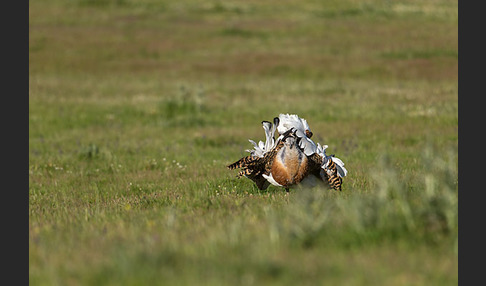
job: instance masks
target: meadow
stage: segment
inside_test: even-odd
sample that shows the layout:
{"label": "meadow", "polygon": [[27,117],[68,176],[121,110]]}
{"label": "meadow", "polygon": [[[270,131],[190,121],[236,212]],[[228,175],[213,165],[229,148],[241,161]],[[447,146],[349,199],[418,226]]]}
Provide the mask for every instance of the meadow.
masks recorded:
{"label": "meadow", "polygon": [[[260,1],[44,0],[29,2],[29,280],[31,285],[458,285],[458,1],[310,0]],[[348,171],[341,193],[321,187],[285,189],[272,186],[261,192],[249,179],[239,178],[225,166],[244,156],[252,146],[247,139],[265,140],[261,120],[271,120],[280,113],[294,113],[308,120],[316,142],[329,145],[328,152],[342,159]]]}

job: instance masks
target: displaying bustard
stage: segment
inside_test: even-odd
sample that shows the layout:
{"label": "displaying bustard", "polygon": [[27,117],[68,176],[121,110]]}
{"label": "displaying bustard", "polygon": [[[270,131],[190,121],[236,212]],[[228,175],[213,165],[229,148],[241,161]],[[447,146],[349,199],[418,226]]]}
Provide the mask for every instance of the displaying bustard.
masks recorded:
{"label": "displaying bustard", "polygon": [[[341,159],[326,154],[327,145],[315,144],[311,139],[313,134],[306,120],[294,114],[280,114],[279,117],[275,117],[272,123],[268,121],[262,121],[266,139],[257,143],[251,139],[249,140],[255,148],[246,151],[250,154],[227,166],[230,170],[240,168],[237,178],[244,176],[254,181],[258,188],[262,190],[266,189],[270,184],[283,187],[288,191],[290,187],[306,181],[311,181],[316,178],[325,182],[333,189],[342,190],[342,178],[348,174]],[[279,132],[279,137],[275,139],[275,131]]]}

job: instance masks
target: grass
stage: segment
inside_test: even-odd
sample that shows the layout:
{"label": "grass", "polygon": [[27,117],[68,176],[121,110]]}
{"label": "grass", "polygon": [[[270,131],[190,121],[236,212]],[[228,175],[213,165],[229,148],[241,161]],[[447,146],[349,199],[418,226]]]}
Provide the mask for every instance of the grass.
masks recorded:
{"label": "grass", "polygon": [[[457,2],[383,1],[287,1],[283,2],[233,1],[68,1],[47,0],[29,3],[29,282],[33,285],[329,285],[456,285],[458,280],[458,203]],[[349,172],[339,193],[317,187],[310,189],[297,187],[289,193],[272,186],[260,192],[249,179],[239,179],[224,166],[240,158],[251,145],[246,139],[264,140],[260,121],[269,120],[281,113],[295,113],[307,119],[318,143],[330,145],[328,150],[344,161]]]}

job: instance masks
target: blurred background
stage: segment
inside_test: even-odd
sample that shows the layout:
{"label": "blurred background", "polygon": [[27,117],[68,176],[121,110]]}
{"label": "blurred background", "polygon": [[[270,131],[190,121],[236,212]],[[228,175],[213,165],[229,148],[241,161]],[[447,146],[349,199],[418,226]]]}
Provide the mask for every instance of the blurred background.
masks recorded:
{"label": "blurred background", "polygon": [[[457,177],[458,1],[440,0],[429,1],[347,0],[266,1],[44,0],[29,2],[29,269],[31,282],[37,285],[83,285],[158,284],[161,276],[168,284],[233,285],[291,284],[312,285],[306,278],[344,284],[424,285],[457,283]],[[349,173],[342,193],[285,192],[273,186],[261,193],[250,180],[240,179],[224,167],[245,155],[251,145],[247,139],[265,140],[260,121],[272,119],[280,113],[294,113],[308,120],[316,142],[329,145],[328,152],[344,160]]]}

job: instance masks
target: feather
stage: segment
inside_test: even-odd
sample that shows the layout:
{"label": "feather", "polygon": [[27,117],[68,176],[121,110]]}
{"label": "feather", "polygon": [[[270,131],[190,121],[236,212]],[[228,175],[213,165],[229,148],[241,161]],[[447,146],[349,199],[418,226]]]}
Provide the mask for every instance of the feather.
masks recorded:
{"label": "feather", "polygon": [[265,147],[265,143],[263,141],[259,141],[259,144],[258,145],[261,150],[263,150],[264,153],[266,151]]}
{"label": "feather", "polygon": [[310,127],[305,119],[301,118],[294,114],[291,115],[287,114],[280,114],[278,118],[279,120],[277,130],[280,134],[283,134],[289,130],[293,128],[295,129],[296,136],[301,139],[299,143],[299,147],[303,150],[306,155],[309,156],[315,153],[317,148],[316,144],[306,135],[306,131],[310,133]]}
{"label": "feather", "polygon": [[279,118],[279,123],[277,129],[280,134],[282,134],[293,127],[305,133],[306,130],[311,131],[309,126],[306,120],[297,116],[296,114],[288,115],[290,114],[280,114],[278,118]]}
{"label": "feather", "polygon": [[302,118],[300,118],[301,121],[305,130],[307,130],[311,131],[309,126],[306,120]]}
{"label": "feather", "polygon": [[274,130],[272,127],[272,123],[267,121],[263,121],[262,124],[265,132],[266,140],[264,145],[264,149],[267,153],[273,147],[275,143],[274,136]]}
{"label": "feather", "polygon": [[282,185],[276,182],[271,173],[269,175],[263,174],[262,175],[268,182],[275,186],[282,186]]}
{"label": "feather", "polygon": [[[279,124],[280,120],[279,117],[274,117],[273,122],[274,124],[273,128],[276,129]],[[273,132],[274,134],[274,131]]]}
{"label": "feather", "polygon": [[266,121],[262,121],[262,125],[265,132],[266,140],[265,142],[261,141],[261,139],[258,143],[258,144],[254,141],[250,139],[249,138],[249,142],[253,145],[254,149],[249,149],[245,150],[245,151],[250,153],[252,156],[256,156],[261,158],[263,157],[265,153],[269,152],[271,149],[275,147],[276,143],[274,137],[275,129],[270,122]]}
{"label": "feather", "polygon": [[332,157],[333,162],[336,163],[337,171],[338,169],[338,174],[340,177],[344,177],[346,176],[348,171],[347,170],[344,166],[344,164],[342,160],[336,157]]}
{"label": "feather", "polygon": [[331,160],[335,163],[338,174],[341,178],[346,176],[348,171],[347,170],[344,166],[344,162],[340,159],[331,155],[330,156],[326,155],[325,151],[328,147],[328,145],[325,145],[321,146],[318,142],[317,145],[316,152],[324,159],[323,162],[322,169],[327,170],[327,168]]}
{"label": "feather", "polygon": [[317,147],[315,143],[309,138],[300,130],[297,130],[296,132],[296,136],[301,139],[299,143],[299,147],[303,150],[306,155],[309,156],[315,153],[317,149]]}
{"label": "feather", "polygon": [[261,158],[262,157],[264,156],[264,150],[254,141],[250,139],[249,138],[249,142],[254,146],[254,150],[248,150],[250,149],[245,150],[245,151],[250,153],[252,156],[256,156]]}

